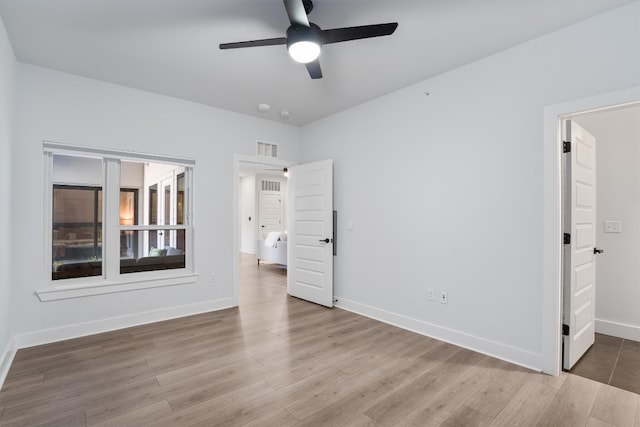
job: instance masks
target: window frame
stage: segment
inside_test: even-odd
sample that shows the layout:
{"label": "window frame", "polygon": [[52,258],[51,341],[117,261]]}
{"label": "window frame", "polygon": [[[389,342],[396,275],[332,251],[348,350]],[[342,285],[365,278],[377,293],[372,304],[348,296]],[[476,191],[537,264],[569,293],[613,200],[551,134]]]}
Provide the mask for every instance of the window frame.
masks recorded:
{"label": "window frame", "polygon": [[[47,301],[166,286],[194,283],[198,280],[194,264],[193,213],[193,180],[195,160],[186,158],[74,146],[44,140],[43,149],[44,192],[43,197],[43,275],[42,286],[35,291],[41,301]],[[100,158],[103,166],[102,221],[102,274],[98,276],[52,280],[51,267],[53,251],[53,155]],[[184,224],[166,225],[121,225],[119,209],[120,197],[120,166],[122,161],[170,164],[184,168]],[[154,229],[185,230],[185,268],[127,273],[120,273],[120,231],[145,231]]]}

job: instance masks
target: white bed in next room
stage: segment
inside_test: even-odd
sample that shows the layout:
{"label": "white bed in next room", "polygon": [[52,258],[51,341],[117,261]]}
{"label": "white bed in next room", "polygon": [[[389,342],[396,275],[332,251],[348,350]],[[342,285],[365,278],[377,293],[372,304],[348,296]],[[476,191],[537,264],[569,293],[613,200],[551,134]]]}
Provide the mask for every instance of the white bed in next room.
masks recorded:
{"label": "white bed in next room", "polygon": [[262,261],[266,261],[278,264],[282,266],[286,267],[287,263],[287,234],[283,232],[270,232],[266,239],[258,240],[257,245],[257,250],[256,255],[258,264]]}

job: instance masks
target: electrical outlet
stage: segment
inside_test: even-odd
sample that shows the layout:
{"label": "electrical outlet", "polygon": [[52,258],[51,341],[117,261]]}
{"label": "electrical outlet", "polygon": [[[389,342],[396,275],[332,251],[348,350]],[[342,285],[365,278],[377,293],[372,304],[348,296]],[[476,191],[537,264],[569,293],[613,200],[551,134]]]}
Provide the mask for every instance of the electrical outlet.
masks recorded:
{"label": "electrical outlet", "polygon": [[447,304],[448,302],[448,292],[444,290],[441,290],[440,293],[440,302],[443,304]]}
{"label": "electrical outlet", "polygon": [[429,288],[427,291],[427,300],[430,301],[434,301],[434,297],[435,293],[434,289]]}
{"label": "electrical outlet", "polygon": [[211,281],[214,282],[215,282],[215,273],[211,273]]}

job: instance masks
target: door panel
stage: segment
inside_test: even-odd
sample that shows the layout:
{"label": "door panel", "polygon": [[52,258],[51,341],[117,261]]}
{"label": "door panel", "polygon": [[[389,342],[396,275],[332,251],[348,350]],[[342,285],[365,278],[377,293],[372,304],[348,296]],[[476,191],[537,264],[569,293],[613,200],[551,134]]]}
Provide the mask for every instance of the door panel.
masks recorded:
{"label": "door panel", "polygon": [[266,239],[269,233],[273,231],[282,231],[282,208],[281,195],[279,192],[261,191],[259,194],[259,227],[260,225],[259,235],[261,239]]}
{"label": "door panel", "polygon": [[569,370],[589,348],[593,344],[595,337],[595,273],[596,267],[594,250],[595,246],[596,195],[596,183],[595,154],[596,142],[595,138],[571,120],[567,120],[563,126],[565,141],[571,141],[571,151],[566,154],[564,173],[564,230],[571,235],[570,244],[565,244],[563,254],[563,323],[568,326],[569,332],[564,336],[563,369]]}
{"label": "door panel", "polygon": [[289,242],[287,288],[290,295],[329,307],[333,307],[333,167],[332,159],[289,168],[289,225],[288,238]]}

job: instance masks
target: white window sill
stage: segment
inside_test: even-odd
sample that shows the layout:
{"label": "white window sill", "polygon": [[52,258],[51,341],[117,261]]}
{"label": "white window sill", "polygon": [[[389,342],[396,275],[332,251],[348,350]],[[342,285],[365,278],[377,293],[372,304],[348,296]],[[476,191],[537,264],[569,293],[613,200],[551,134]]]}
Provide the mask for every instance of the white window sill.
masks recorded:
{"label": "white window sill", "polygon": [[142,278],[135,273],[125,275],[121,275],[119,282],[111,281],[109,282],[103,279],[71,279],[63,281],[68,283],[50,282],[44,287],[35,291],[41,302],[84,297],[89,296],[146,289],[195,283],[198,277],[198,273],[186,273],[167,275],[149,275],[147,272]]}

